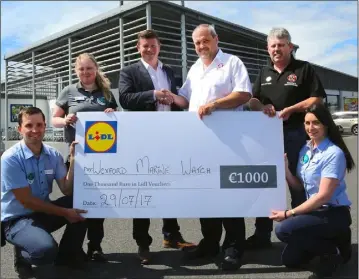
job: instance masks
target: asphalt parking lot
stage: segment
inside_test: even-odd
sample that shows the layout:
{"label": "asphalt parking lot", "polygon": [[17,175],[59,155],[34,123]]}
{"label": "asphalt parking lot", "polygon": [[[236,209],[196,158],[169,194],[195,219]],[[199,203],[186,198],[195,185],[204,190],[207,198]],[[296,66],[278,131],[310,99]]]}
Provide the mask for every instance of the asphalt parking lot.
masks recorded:
{"label": "asphalt parking lot", "polygon": [[[161,231],[162,221],[158,219],[152,219],[150,231],[153,238],[151,249],[154,255],[152,264],[147,266],[141,266],[136,256],[137,247],[132,238],[132,219],[106,219],[105,224],[105,238],[102,246],[110,261],[105,264],[89,263],[84,271],[73,271],[63,268],[48,266],[36,268],[37,278],[112,278],[170,278],[175,279],[186,278],[190,279],[197,278],[274,278],[307,278],[311,272],[305,271],[295,271],[286,269],[280,262],[280,255],[283,245],[272,234],[273,248],[268,250],[253,252],[246,252],[243,259],[243,266],[237,271],[228,273],[219,271],[215,263],[202,262],[188,263],[183,260],[181,251],[162,248],[162,238]],[[351,211],[353,221],[352,228],[353,257],[350,262],[339,270],[336,278],[358,278],[358,199],[358,175],[357,168],[346,176],[349,196],[353,204]],[[197,243],[202,238],[198,219],[179,219],[181,231],[186,240]],[[13,257],[12,246],[8,244],[1,249],[1,278],[17,278],[13,268]],[[356,162],[358,162],[358,142],[355,136],[346,135],[344,138]],[[254,219],[249,218],[246,222],[246,231],[247,237],[253,234],[254,228]],[[58,242],[62,234],[62,229],[53,235]],[[53,197],[59,196],[59,191],[54,191]]]}

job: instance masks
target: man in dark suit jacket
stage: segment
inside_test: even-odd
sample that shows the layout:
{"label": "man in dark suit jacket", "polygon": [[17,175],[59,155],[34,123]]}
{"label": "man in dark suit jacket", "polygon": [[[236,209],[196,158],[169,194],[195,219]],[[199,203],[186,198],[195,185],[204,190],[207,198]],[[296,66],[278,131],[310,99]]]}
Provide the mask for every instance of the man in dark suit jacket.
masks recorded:
{"label": "man in dark suit jacket", "polygon": [[[160,43],[157,34],[152,30],[145,30],[138,34],[137,48],[141,56],[141,60],[136,63],[122,68],[120,72],[119,85],[119,100],[122,108],[133,111],[177,111],[182,110],[173,103],[173,97],[167,92],[169,90],[177,95],[176,83],[173,70],[158,60],[158,56],[160,49]],[[148,264],[150,259],[149,247],[152,243],[152,239],[148,232],[150,224],[150,219],[133,219],[133,237],[139,247],[138,254],[142,264]],[[177,219],[163,219],[163,226],[162,231],[164,235],[164,239],[163,243],[165,248],[181,248],[194,245],[184,240],[179,230]]]}

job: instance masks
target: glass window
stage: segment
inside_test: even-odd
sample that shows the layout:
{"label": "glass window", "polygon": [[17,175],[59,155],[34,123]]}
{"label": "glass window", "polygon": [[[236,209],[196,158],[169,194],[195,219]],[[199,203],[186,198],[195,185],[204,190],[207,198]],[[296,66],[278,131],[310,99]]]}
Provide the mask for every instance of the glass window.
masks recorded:
{"label": "glass window", "polygon": [[326,99],[326,103],[325,101],[327,107],[331,113],[338,111],[339,111],[339,96],[333,95],[327,95]]}

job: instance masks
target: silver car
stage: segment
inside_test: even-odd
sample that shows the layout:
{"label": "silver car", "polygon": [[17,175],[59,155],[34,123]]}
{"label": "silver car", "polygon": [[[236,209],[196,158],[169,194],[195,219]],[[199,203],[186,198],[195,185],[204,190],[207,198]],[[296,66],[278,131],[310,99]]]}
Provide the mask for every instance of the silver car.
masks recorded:
{"label": "silver car", "polygon": [[336,112],[332,114],[333,119],[338,128],[340,132],[345,133],[351,133],[355,135],[358,135],[358,112],[356,111],[347,111],[343,112]]}

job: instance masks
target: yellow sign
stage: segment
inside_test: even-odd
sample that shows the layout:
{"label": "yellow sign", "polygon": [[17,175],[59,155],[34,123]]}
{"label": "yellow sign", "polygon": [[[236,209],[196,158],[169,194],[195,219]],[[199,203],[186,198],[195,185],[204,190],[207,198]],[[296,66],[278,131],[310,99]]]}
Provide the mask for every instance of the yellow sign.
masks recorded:
{"label": "yellow sign", "polygon": [[85,153],[116,153],[117,149],[117,121],[86,121],[85,128]]}

